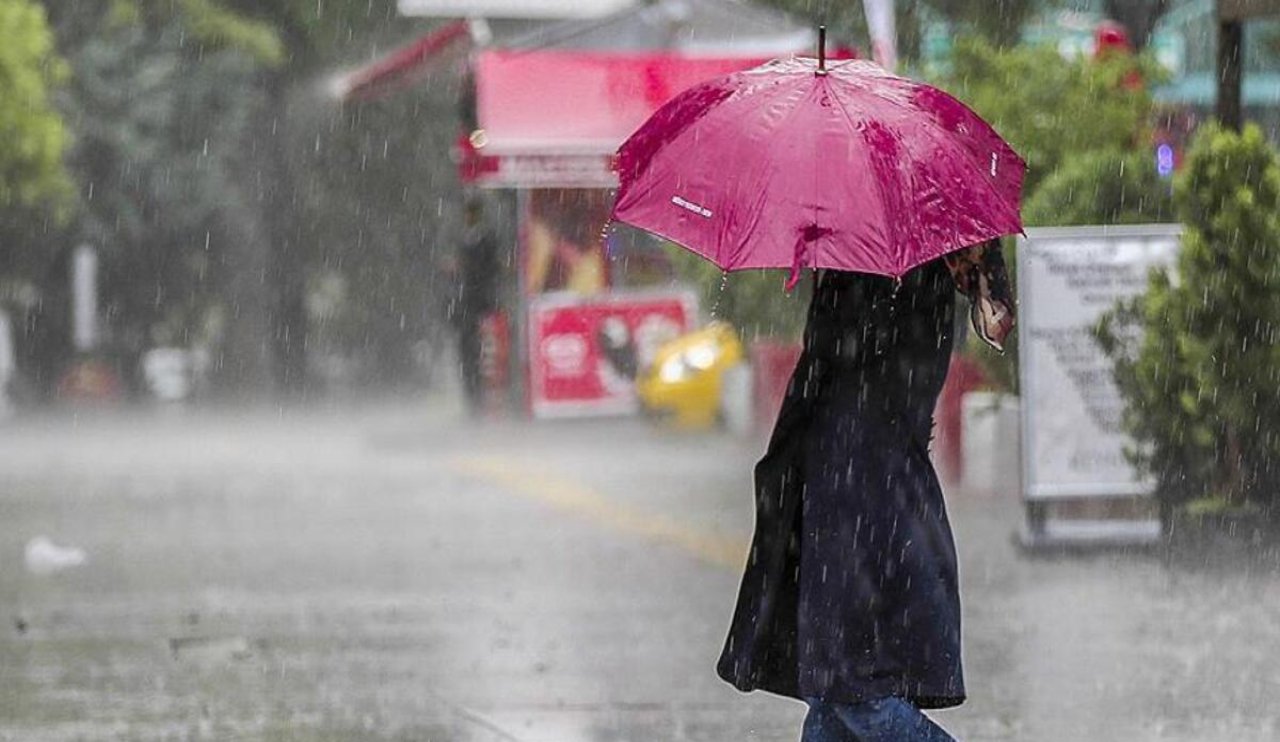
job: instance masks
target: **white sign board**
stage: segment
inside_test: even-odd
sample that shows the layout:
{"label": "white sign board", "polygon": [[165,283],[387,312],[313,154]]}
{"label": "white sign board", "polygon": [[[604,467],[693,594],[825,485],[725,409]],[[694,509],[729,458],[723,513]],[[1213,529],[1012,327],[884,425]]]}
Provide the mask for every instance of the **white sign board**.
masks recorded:
{"label": "white sign board", "polygon": [[1174,266],[1181,228],[1178,224],[1142,226],[1029,229],[1018,245],[1019,351],[1022,392],[1022,449],[1024,494],[1028,500],[1075,497],[1143,495],[1151,493],[1151,483],[1143,479],[1128,461],[1124,452],[1133,442],[1120,428],[1124,404],[1112,377],[1112,366],[1092,334],[1097,321],[1120,300],[1143,294],[1151,268]]}
{"label": "white sign board", "polygon": [[98,310],[98,285],[99,257],[95,249],[88,245],[80,245],[75,248],[72,255],[71,272],[72,304],[72,336],[74,348],[80,352],[88,352],[97,348],[99,337]]}

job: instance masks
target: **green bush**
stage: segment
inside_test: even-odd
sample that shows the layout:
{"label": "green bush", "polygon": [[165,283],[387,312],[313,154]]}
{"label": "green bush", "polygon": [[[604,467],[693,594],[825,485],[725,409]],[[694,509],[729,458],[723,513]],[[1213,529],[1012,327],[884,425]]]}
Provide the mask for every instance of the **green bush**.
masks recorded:
{"label": "green bush", "polygon": [[1158,176],[1153,155],[1147,151],[1098,150],[1073,155],[1056,171],[1047,177],[1025,203],[1023,211],[1024,222],[1029,226],[1061,226],[1080,225],[1162,223],[1172,219],[1173,203],[1170,183]]}
{"label": "green bush", "polygon": [[1170,505],[1213,497],[1232,507],[1255,506],[1272,515],[1280,485],[1280,275],[1280,161],[1257,127],[1250,126],[1240,134],[1211,127],[1197,135],[1175,187],[1176,208],[1186,227],[1175,272],[1153,271],[1146,294],[1115,309],[1099,325],[1098,336],[1115,365],[1115,377],[1127,407],[1124,423],[1138,443],[1131,458],[1156,479],[1158,496]]}
{"label": "green bush", "polygon": [[[948,74],[938,83],[982,116],[1021,154],[1028,164],[1024,194],[1029,199],[1034,196],[1042,182],[1087,152],[1150,152],[1149,121],[1153,104],[1147,88],[1161,76],[1148,58],[1116,54],[1097,59],[1082,57],[1066,60],[1054,47],[1045,45],[999,48],[979,39],[966,39],[956,42]],[[1135,75],[1148,82],[1134,86]]]}

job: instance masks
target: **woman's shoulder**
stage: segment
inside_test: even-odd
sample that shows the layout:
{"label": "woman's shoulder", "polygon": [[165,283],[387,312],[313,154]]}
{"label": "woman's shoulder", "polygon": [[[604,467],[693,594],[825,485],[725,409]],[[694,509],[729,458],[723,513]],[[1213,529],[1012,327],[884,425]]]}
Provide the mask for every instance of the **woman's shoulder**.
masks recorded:
{"label": "woman's shoulder", "polygon": [[950,275],[942,260],[934,260],[911,270],[899,278],[874,274],[834,270],[824,270],[820,272],[817,284],[818,293],[852,295],[871,300],[887,299],[917,292],[937,293],[951,289]]}

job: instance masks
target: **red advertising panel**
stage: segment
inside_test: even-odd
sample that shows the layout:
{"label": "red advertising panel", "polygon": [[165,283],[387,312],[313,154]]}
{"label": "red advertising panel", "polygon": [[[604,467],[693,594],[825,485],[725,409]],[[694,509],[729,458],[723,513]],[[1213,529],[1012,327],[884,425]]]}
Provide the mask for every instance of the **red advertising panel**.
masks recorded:
{"label": "red advertising panel", "polygon": [[557,417],[628,414],[640,409],[634,386],[636,372],[650,362],[661,345],[691,329],[696,319],[696,299],[688,292],[615,293],[586,299],[562,294],[533,298],[529,308],[530,404],[534,417]]}

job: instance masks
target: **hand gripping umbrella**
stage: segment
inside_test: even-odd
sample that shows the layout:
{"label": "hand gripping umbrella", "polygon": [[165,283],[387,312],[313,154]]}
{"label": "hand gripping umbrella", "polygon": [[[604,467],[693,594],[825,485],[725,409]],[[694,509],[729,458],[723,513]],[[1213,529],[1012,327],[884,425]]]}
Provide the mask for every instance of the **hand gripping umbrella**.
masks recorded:
{"label": "hand gripping umbrella", "polygon": [[790,268],[792,287],[803,267],[837,269],[899,277],[918,265],[970,245],[1021,230],[1020,199],[1025,163],[987,123],[955,98],[936,88],[890,74],[874,64],[859,60],[826,64],[820,47],[818,59],[782,59],[691,87],[657,110],[617,151],[620,186],[612,217],[679,243],[725,269]]}

